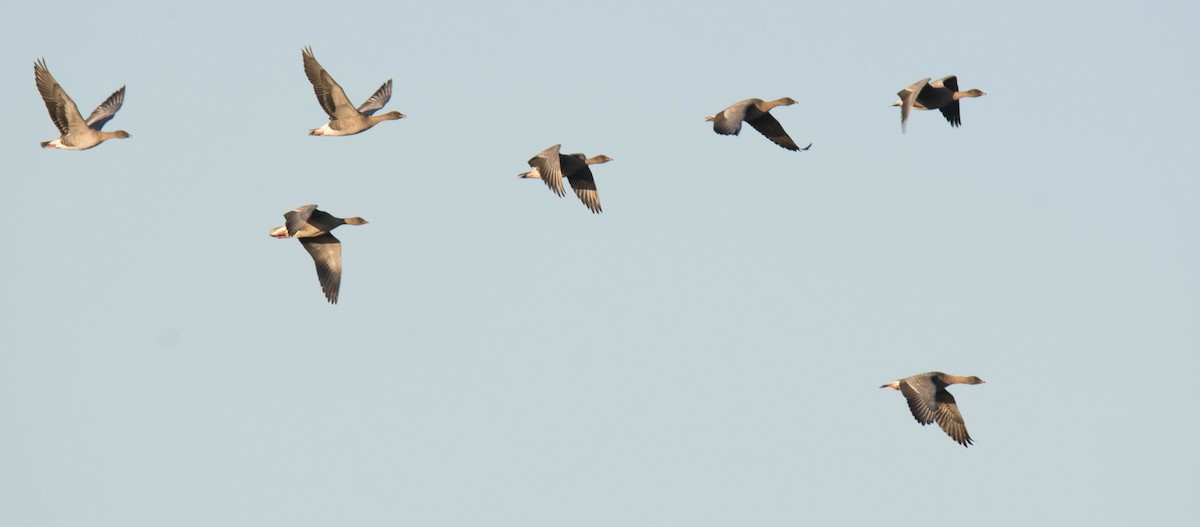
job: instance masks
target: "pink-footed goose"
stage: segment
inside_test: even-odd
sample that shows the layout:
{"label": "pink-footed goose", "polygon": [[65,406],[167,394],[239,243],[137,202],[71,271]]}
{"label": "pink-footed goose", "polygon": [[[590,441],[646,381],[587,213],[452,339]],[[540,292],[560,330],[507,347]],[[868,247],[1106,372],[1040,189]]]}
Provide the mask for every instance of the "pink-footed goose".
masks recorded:
{"label": "pink-footed goose", "polygon": [[385,120],[395,120],[405,118],[404,114],[394,111],[379,115],[373,115],[390,101],[392,90],[392,79],[387,80],[375,93],[356,109],[349,100],[344,91],[319,63],[310,48],[306,47],[301,51],[305,73],[312,85],[318,101],[331,120],[320,128],[310,130],[310,135],[323,136],[340,136],[358,134]]}
{"label": "pink-footed goose", "polygon": [[953,384],[984,384],[983,380],[975,376],[964,377],[934,371],[915,375],[894,381],[879,387],[899,390],[906,399],[912,415],[920,424],[925,425],[935,422],[955,441],[966,447],[974,442],[968,433],[954,398],[945,388]]}
{"label": "pink-footed goose", "polygon": [[362,225],[368,222],[360,217],[338,218],[317,209],[317,205],[305,205],[284,213],[285,225],[273,228],[269,231],[270,236],[282,239],[294,237],[298,239],[314,260],[320,284],[329,302],[333,304],[337,303],[340,287],[340,281],[342,269],[340,241],[329,232],[341,225]]}
{"label": "pink-footed goose", "polygon": [[559,153],[561,145],[555,145],[548,148],[529,160],[528,164],[532,167],[531,171],[519,174],[519,178],[534,179],[542,179],[550,190],[561,197],[565,195],[562,180],[565,176],[569,181],[572,188],[581,201],[594,213],[602,212],[596,185],[589,165],[605,163],[613,160],[609,156],[603,155],[588,157],[581,153],[565,155]]}
{"label": "pink-footed goose", "polygon": [[50,73],[43,58],[34,63],[35,83],[53,122],[60,132],[60,138],[40,143],[43,148],[53,148],[69,150],[85,150],[96,146],[107,139],[132,137],[123,130],[108,132],[102,131],[102,127],[113,118],[122,105],[125,93],[124,85],[96,108],[85,121],[75,103]]}
{"label": "pink-footed goose", "polygon": [[911,109],[926,110],[938,109],[953,127],[961,126],[959,100],[968,97],[979,97],[987,94],[980,89],[972,89],[964,91],[959,90],[956,76],[951,75],[932,82],[927,78],[920,80],[897,93],[900,99],[890,106],[901,106],[902,133],[906,131],[906,123]]}
{"label": "pink-footed goose", "polygon": [[795,100],[787,97],[769,101],[755,98],[744,100],[734,104],[716,114],[706,117],[706,121],[713,122],[714,131],[719,134],[726,135],[738,135],[741,129],[741,123],[745,121],[777,145],[792,151],[804,151],[809,149],[812,145],[801,148],[793,141],[780,124],[769,112],[773,107],[797,104]]}

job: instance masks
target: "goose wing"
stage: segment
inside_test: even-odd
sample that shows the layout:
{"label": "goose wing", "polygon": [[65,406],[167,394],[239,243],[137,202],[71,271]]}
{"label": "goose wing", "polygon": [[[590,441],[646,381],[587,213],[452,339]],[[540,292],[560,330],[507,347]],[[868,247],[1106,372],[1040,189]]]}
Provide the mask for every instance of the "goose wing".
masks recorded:
{"label": "goose wing", "polygon": [[741,124],[745,119],[747,109],[754,99],[748,99],[734,104],[710,117],[713,123],[713,127],[715,132],[722,135],[738,135],[741,129]]}
{"label": "goose wing", "polygon": [[900,390],[906,399],[913,417],[922,425],[927,425],[935,421],[937,404],[936,397],[937,387],[927,376],[919,375],[906,378],[899,381]]}
{"label": "goose wing", "polygon": [[528,164],[539,172],[541,178],[552,191],[561,197],[565,195],[562,179],[563,173],[561,162],[562,157],[559,153],[561,145],[557,144],[548,148],[529,160]]}
{"label": "goose wing", "polygon": [[901,103],[902,132],[906,132],[906,123],[909,115],[916,102],[917,98],[921,92],[928,84],[930,79],[925,78],[898,92]]}
{"label": "goose wing", "polygon": [[579,199],[594,213],[598,213],[602,211],[597,189],[592,172],[584,160],[585,156],[581,154],[575,154],[571,156],[564,156],[562,162],[566,175],[573,190]]}
{"label": "goose wing", "polygon": [[125,94],[125,87],[123,86],[112,94],[102,103],[98,106],[86,120],[86,124],[92,128],[100,131],[106,123],[111,120],[122,106]]}
{"label": "goose wing", "polygon": [[80,113],[75,103],[51,74],[46,65],[44,59],[39,59],[34,66],[36,85],[52,120],[62,136],[68,135],[73,128],[77,130],[87,126]]}
{"label": "goose wing", "polygon": [[357,109],[361,113],[369,116],[373,114],[384,107],[390,99],[392,92],[392,80],[389,79],[370,97]]}
{"label": "goose wing", "polygon": [[974,442],[968,434],[965,423],[952,394],[944,389],[938,389],[935,397],[937,404],[935,419],[939,426],[955,441],[966,447]]}
{"label": "goose wing", "polygon": [[299,207],[284,214],[285,220],[285,226],[289,236],[294,236],[302,229],[316,209],[317,205],[313,204]]}
{"label": "goose wing", "polygon": [[303,246],[313,258],[319,281],[327,299],[331,304],[336,304],[340,288],[340,281],[342,268],[341,259],[341,248],[340,241],[331,234],[326,233],[315,237],[298,238]]}
{"label": "goose wing", "polygon": [[807,150],[811,144],[801,149],[789,136],[778,121],[770,113],[764,112],[761,115],[747,120],[748,123],[766,137],[776,144],[788,150],[797,151]]}
{"label": "goose wing", "polygon": [[358,112],[350,102],[342,88],[326,71],[315,58],[311,49],[307,47],[302,52],[303,62],[305,73],[313,87],[316,96],[320,105],[331,119],[354,117]]}

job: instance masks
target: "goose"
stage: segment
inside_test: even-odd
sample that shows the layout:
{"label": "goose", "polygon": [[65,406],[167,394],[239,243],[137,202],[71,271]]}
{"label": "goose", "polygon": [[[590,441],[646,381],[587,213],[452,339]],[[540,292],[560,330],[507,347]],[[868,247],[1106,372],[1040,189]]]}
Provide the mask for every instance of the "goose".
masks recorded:
{"label": "goose", "polygon": [[897,93],[900,99],[890,106],[901,106],[902,133],[906,131],[906,123],[911,109],[928,110],[939,109],[948,122],[954,127],[961,126],[961,120],[958,101],[963,98],[970,97],[979,97],[987,94],[981,90],[975,89],[959,91],[956,75],[951,75],[932,82],[927,78],[920,80]]}
{"label": "goose", "polygon": [[935,421],[953,440],[966,447],[974,442],[968,433],[954,398],[945,388],[953,384],[982,384],[986,382],[975,376],[964,377],[934,371],[915,375],[884,384],[879,388],[891,388],[900,391],[906,399],[912,415],[921,425],[927,425]]}
{"label": "goose", "polygon": [[581,201],[594,213],[602,212],[596,185],[589,165],[606,163],[613,160],[608,155],[588,157],[581,153],[565,155],[559,153],[561,145],[557,144],[548,148],[529,160],[528,164],[533,168],[528,172],[519,174],[520,179],[542,179],[550,190],[561,197],[565,195],[562,180],[564,176],[568,179],[572,188]]}
{"label": "goose", "polygon": [[60,137],[54,140],[41,142],[41,147],[69,150],[84,150],[92,148],[109,139],[118,138],[122,139],[132,137],[124,130],[109,132],[101,130],[104,125],[113,118],[123,103],[125,92],[124,85],[99,105],[85,121],[81,115],[77,106],[48,70],[43,57],[34,63],[35,83],[53,122],[60,132]]}
{"label": "goose", "polygon": [[755,98],[744,100],[734,104],[716,114],[706,117],[706,122],[714,122],[713,127],[715,132],[722,135],[738,135],[741,129],[741,122],[745,121],[777,145],[792,151],[805,151],[811,147],[811,143],[802,149],[788,135],[781,125],[769,112],[773,108],[779,106],[786,106],[796,104],[795,100],[789,97],[785,97],[771,101],[765,101]]}
{"label": "goose", "polygon": [[329,122],[321,127],[310,130],[309,134],[316,136],[340,136],[357,134],[369,129],[381,121],[402,119],[406,116],[398,111],[394,111],[379,115],[373,115],[389,101],[392,91],[392,79],[387,80],[375,93],[356,109],[351,103],[342,88],[326,71],[316,59],[310,47],[302,49],[303,62],[305,73],[312,85],[318,101],[330,118]]}
{"label": "goose", "polygon": [[362,225],[368,222],[360,217],[339,218],[317,209],[317,205],[305,205],[294,209],[284,214],[286,225],[270,229],[269,235],[278,239],[297,238],[314,260],[320,284],[328,301],[333,304],[337,303],[339,292],[342,267],[341,260],[341,243],[329,232],[341,225]]}

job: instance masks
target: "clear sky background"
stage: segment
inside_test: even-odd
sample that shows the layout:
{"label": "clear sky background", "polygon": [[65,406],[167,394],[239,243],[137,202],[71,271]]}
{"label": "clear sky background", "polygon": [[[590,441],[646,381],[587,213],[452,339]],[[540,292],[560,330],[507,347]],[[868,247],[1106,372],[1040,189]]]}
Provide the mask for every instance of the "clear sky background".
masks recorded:
{"label": "clear sky background", "polygon": [[[0,12],[0,93],[5,101],[0,139],[7,238],[0,259],[0,524],[8,526],[560,526],[927,525],[928,520],[976,525],[1184,525],[1199,514],[1200,193],[1197,6],[1194,2],[975,2],[920,6],[893,2],[305,3],[56,2],[5,2]],[[57,134],[34,85],[32,65],[39,56],[86,114],[119,86],[127,85],[126,105],[108,126],[134,135],[81,153],[39,149]],[[357,104],[393,77],[392,109],[409,116],[348,138],[309,137],[326,120],[301,69],[306,44]],[[268,238],[286,210],[310,202],[337,216],[362,215],[370,224],[339,229],[345,268],[339,305],[325,303],[310,258],[297,241]],[[901,395],[878,385],[929,369],[983,377],[987,385],[952,387],[976,444],[967,450],[912,419]],[[557,199],[541,182],[517,180],[529,157],[558,142],[565,150],[615,158],[594,170],[605,213],[593,216],[573,195]],[[952,129],[937,112],[916,112],[902,136],[895,93],[920,78],[950,75],[989,94],[962,103],[962,128]],[[740,137],[717,136],[703,118],[743,98],[799,100],[772,113],[808,152],[786,152],[747,127]]]}

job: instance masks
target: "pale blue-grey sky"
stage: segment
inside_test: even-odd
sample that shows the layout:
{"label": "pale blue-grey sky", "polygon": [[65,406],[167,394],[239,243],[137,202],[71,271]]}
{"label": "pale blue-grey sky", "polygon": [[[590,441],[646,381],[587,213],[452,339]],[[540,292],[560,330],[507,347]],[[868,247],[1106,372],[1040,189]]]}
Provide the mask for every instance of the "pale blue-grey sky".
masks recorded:
{"label": "pale blue-grey sky", "polygon": [[[533,526],[926,525],[927,518],[978,525],[1179,525],[1195,520],[1200,474],[1197,371],[1200,364],[1200,168],[1193,150],[1200,133],[1198,8],[1192,2],[956,3],[917,8],[894,2],[415,3],[67,2],[0,6],[0,94],[6,102],[0,140],[8,238],[0,262],[6,301],[0,304],[0,525],[304,526],[309,525]],[[40,56],[85,113],[126,84],[125,106],[108,126],[134,135],[84,152],[41,150],[37,143],[58,136],[33,83],[32,64]],[[393,108],[409,116],[349,138],[309,137],[326,120],[301,69],[300,49],[308,45],[355,102],[394,78]],[[325,303],[310,259],[297,242],[267,237],[285,210],[308,203],[371,223],[340,229],[345,268],[339,305]],[[917,425],[900,395],[878,385],[928,369],[983,377],[987,385],[953,387],[976,445],[964,450],[935,428]],[[540,182],[517,180],[529,157],[557,142],[566,151],[613,156],[594,171],[605,213],[592,215],[573,196],[557,199]],[[920,78],[950,75],[989,94],[962,103],[962,128],[952,129],[937,112],[917,112],[901,135],[895,92]],[[746,97],[798,99],[772,113],[808,152],[786,152],[747,128],[740,137],[717,136],[703,117]]]}

